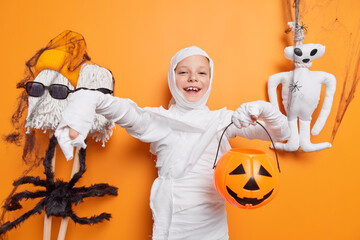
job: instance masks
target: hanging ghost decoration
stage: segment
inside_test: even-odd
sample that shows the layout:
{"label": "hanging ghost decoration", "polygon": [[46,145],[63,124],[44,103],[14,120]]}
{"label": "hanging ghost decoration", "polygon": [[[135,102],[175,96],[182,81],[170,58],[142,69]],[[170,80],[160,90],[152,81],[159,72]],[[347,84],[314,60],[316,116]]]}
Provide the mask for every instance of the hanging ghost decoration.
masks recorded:
{"label": "hanging ghost decoration", "polygon": [[[112,90],[114,81],[111,72],[93,63],[86,50],[86,45],[85,40],[81,34],[67,30],[60,34],[49,42],[45,47],[40,50],[26,62],[25,76],[21,81],[17,83],[17,88],[25,88],[27,83],[35,81],[43,84],[46,89],[42,95],[37,97],[30,96],[24,90],[18,98],[18,106],[11,118],[14,131],[5,137],[5,142],[14,143],[19,146],[23,145],[23,159],[26,164],[31,165],[29,170],[35,166],[39,166],[43,159],[45,150],[39,140],[43,136],[40,132],[34,130],[40,129],[45,132],[55,130],[58,124],[62,111],[67,104],[67,99],[54,99],[49,95],[50,85],[55,84],[65,85],[71,91],[78,87],[96,88],[98,86]],[[89,134],[97,141],[101,141],[105,143],[111,135],[114,124],[108,121],[101,115],[97,115],[92,128]],[[25,112],[27,112],[27,118],[23,118]],[[25,135],[24,127],[25,125],[27,130]]]}
{"label": "hanging ghost decoration", "polygon": [[[312,135],[318,135],[323,128],[330,113],[336,88],[336,79],[332,74],[321,71],[313,71],[309,70],[313,60],[322,57],[325,51],[325,46],[318,44],[302,44],[302,42],[297,42],[295,46],[290,46],[285,48],[285,57],[294,62],[295,69],[291,71],[278,73],[271,76],[268,81],[268,94],[271,103],[277,107],[279,107],[278,103],[277,88],[279,84],[282,84],[282,102],[285,109],[291,131],[291,136],[286,143],[275,143],[275,148],[286,151],[296,151],[300,148],[303,152],[309,152],[323,150],[331,147],[331,143],[327,142],[313,144],[310,139],[310,131]],[[326,86],[325,96],[320,113],[312,129],[310,129],[312,116],[320,101],[321,89],[322,84]]]}
{"label": "hanging ghost decoration", "polygon": [[[51,86],[55,89],[53,92],[68,88],[69,93],[76,88],[107,89],[111,92],[113,91],[113,78],[110,71],[91,62],[86,52],[86,46],[84,38],[80,34],[69,31],[65,31],[57,37],[51,41],[48,45],[56,44],[53,48],[47,49],[40,54],[34,66],[35,74],[35,78],[33,82],[42,84],[46,89],[41,96],[32,96],[29,94],[28,112],[25,127],[29,129],[41,129],[45,131],[50,130],[54,131],[58,125],[61,118],[61,114],[67,104],[67,97],[59,99],[52,93]],[[114,124],[101,115],[97,115],[89,134],[97,141],[101,141],[105,143],[111,135]]]}

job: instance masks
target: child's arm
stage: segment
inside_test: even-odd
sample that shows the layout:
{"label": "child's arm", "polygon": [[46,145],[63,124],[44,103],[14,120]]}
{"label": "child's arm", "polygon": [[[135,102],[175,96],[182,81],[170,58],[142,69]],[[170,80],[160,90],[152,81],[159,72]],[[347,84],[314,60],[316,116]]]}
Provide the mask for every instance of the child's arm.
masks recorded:
{"label": "child's arm", "polygon": [[230,127],[228,133],[228,137],[232,138],[238,136],[244,137],[250,139],[256,139],[269,140],[268,136],[264,130],[260,125],[256,124],[257,119],[262,119],[264,127],[268,130],[274,141],[284,141],[290,136],[290,132],[287,119],[276,107],[269,103],[264,101],[257,101],[253,102],[247,103],[241,105],[234,113],[232,117],[232,121],[236,127]]}
{"label": "child's arm", "polygon": [[[157,123],[149,113],[140,108],[131,100],[114,97],[110,95],[101,93],[97,91],[81,90],[71,95],[68,105],[62,115],[62,119],[55,133],[59,143],[67,159],[71,159],[73,154],[72,151],[74,146],[86,148],[86,146],[83,142],[87,136],[95,118],[96,113],[100,114],[104,116],[122,127],[126,128],[131,135],[143,141],[153,141],[151,132],[154,132],[158,127],[159,123]],[[157,131],[162,134],[166,128],[162,127],[163,131]]]}
{"label": "child's arm", "polygon": [[[58,129],[67,126],[76,131],[84,138],[86,138],[93,123],[96,113],[102,114],[109,120],[117,123],[122,126],[122,122],[124,125],[131,124],[131,119],[136,118],[136,113],[133,109],[137,105],[130,100],[117,98],[110,95],[101,93],[102,92],[87,90],[81,90],[72,94],[71,95],[67,106],[62,114],[62,118]],[[130,106],[134,104],[134,107]]]}

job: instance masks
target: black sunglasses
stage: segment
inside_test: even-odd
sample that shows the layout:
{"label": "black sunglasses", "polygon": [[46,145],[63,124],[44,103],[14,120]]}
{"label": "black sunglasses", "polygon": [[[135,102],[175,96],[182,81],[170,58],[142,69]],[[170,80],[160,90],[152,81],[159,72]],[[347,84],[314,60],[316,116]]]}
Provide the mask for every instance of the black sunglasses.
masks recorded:
{"label": "black sunglasses", "polygon": [[91,89],[83,87],[75,89],[76,90],[70,90],[66,85],[58,84],[51,84],[50,86],[46,86],[43,84],[39,82],[31,81],[33,82],[28,82],[23,86],[28,94],[29,96],[36,97],[41,97],[44,93],[46,88],[47,89],[48,89],[50,96],[55,99],[59,99],[62,100],[67,98],[69,94],[77,91],[82,89],[87,90],[99,91],[105,94],[112,94],[113,92],[112,90],[104,88]]}

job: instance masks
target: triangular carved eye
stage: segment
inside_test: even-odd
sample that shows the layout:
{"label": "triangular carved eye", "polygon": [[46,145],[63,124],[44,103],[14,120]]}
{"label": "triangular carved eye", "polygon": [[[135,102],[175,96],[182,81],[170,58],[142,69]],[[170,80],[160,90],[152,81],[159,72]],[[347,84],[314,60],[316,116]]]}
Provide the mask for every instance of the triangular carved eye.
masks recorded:
{"label": "triangular carved eye", "polygon": [[242,164],[241,163],[238,167],[231,172],[230,173],[229,175],[232,175],[245,174],[245,172],[244,168]]}
{"label": "triangular carved eye", "polygon": [[272,176],[262,165],[259,170],[259,173],[258,174],[263,176],[272,177]]}

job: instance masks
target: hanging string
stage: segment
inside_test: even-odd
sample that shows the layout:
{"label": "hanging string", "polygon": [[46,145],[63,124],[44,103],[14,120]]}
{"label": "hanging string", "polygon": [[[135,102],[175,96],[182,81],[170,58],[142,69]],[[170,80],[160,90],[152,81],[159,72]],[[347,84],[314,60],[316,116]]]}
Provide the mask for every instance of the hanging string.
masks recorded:
{"label": "hanging string", "polygon": [[[277,164],[277,165],[279,172],[281,172],[278,158],[277,151],[275,147],[275,144],[270,134],[264,126],[258,121],[255,122],[262,127],[265,131],[269,137],[270,141],[272,142],[272,146],[273,146],[276,158]],[[217,150],[214,163],[213,165],[213,169],[214,169],[216,165],[219,152],[220,146],[223,136],[228,128],[234,123],[232,121],[224,130],[221,135],[217,149]]]}
{"label": "hanging string", "polygon": [[278,168],[279,172],[281,172],[278,158],[277,152],[274,141],[273,140],[270,134],[267,130],[260,122],[256,121],[256,123],[260,125],[265,131],[269,137],[269,138],[271,141],[272,145],[274,149],[275,154]]}
{"label": "hanging string", "polygon": [[[303,29],[303,25],[302,27],[299,23],[299,0],[296,0],[294,1],[295,5],[295,22],[289,22],[288,24],[294,33],[293,35],[293,39],[295,43],[295,47],[301,47],[303,43],[305,36]],[[288,94],[288,103],[286,107],[286,111],[287,113],[290,112],[290,109],[292,105],[292,91],[289,91]],[[289,84],[289,86],[294,86],[295,77],[295,73],[294,71],[294,75]],[[295,54],[293,60],[295,66]]]}
{"label": "hanging string", "polygon": [[223,137],[223,136],[228,128],[234,123],[232,122],[228,125],[227,126],[222,133],[222,135],[221,135],[217,149],[217,150],[214,163],[213,165],[213,169],[215,168],[218,155],[220,147],[221,141]]}
{"label": "hanging string", "polygon": [[302,26],[299,23],[299,0],[295,0],[295,21],[293,29],[294,31],[294,37],[295,45],[297,46],[302,45],[302,43],[305,37]]}
{"label": "hanging string", "polygon": [[295,22],[297,26],[299,23],[299,1],[297,0],[295,0]]}

